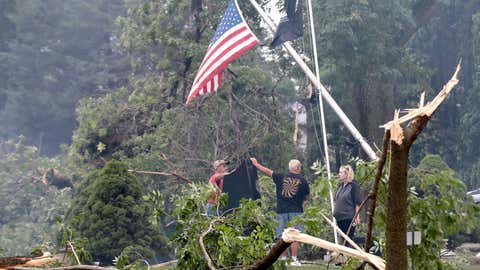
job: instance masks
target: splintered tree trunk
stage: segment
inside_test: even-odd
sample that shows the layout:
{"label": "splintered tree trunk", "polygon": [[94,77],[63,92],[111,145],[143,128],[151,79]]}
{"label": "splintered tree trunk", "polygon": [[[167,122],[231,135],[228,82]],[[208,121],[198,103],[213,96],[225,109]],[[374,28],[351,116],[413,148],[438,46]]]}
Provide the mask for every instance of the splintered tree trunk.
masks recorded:
{"label": "splintered tree trunk", "polygon": [[386,270],[408,270],[406,237],[407,227],[407,186],[408,158],[410,147],[428,123],[430,117],[425,115],[415,117],[406,128],[402,130],[403,135],[403,139],[399,140],[392,138],[390,146],[391,152],[391,163],[387,190],[388,196],[387,200],[386,235]]}
{"label": "splintered tree trunk", "polygon": [[[399,118],[399,111],[396,111],[394,120],[383,126],[390,131],[391,161],[387,191],[388,195],[387,201],[386,234],[386,270],[407,270],[408,266],[406,239],[407,224],[406,220],[407,216],[407,186],[408,156],[410,148],[413,143],[425,127],[432,115],[445,99],[458,82],[457,76],[460,70],[460,63],[452,77],[443,88],[431,102],[424,106],[424,98],[422,94],[418,109],[412,109],[405,115]],[[403,128],[400,125],[408,122],[407,127]]]}
{"label": "splintered tree trunk", "polygon": [[387,215],[386,229],[387,269],[407,269],[408,265],[407,257],[406,236],[407,220],[406,222],[407,210],[406,202],[407,198],[407,180],[408,156],[409,148],[405,147],[405,145],[399,145],[392,141],[391,142],[391,161],[390,174],[388,182]]}

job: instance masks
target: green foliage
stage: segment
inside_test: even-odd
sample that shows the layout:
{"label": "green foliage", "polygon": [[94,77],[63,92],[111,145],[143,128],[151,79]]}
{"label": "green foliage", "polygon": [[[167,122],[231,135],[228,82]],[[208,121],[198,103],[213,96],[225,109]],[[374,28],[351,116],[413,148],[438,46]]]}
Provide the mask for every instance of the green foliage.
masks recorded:
{"label": "green foliage", "polygon": [[[206,179],[211,172],[210,163],[217,158],[238,160],[257,153],[274,168],[284,168],[289,159],[298,155],[290,139],[293,128],[293,116],[283,109],[286,103],[295,94],[290,90],[294,87],[289,78],[284,78],[284,71],[276,73],[266,66],[271,64],[257,57],[254,49],[228,67],[235,75],[225,73],[221,90],[215,94],[200,97],[185,108],[184,103],[192,81],[203,55],[198,52],[206,50],[216,25],[227,3],[221,2],[209,2],[208,8],[197,9],[190,5],[196,1],[167,1],[161,4],[156,1],[147,0],[128,2],[129,10],[127,16],[117,19],[122,32],[121,42],[131,55],[136,70],[125,87],[114,90],[102,97],[82,100],[77,108],[78,129],[75,130],[69,154],[81,161],[101,167],[105,160],[116,159],[125,162],[129,167],[137,170],[160,171],[172,171],[192,179]],[[166,193],[173,192],[176,186],[172,179],[160,176],[140,176],[143,182],[153,189],[159,189]],[[244,11],[255,23],[259,19],[247,5]]]}
{"label": "green foliage", "polygon": [[42,256],[43,254],[42,248],[40,247],[36,247],[30,252],[30,256],[31,255],[35,257]]}
{"label": "green foliage", "polygon": [[151,251],[144,247],[136,245],[131,245],[133,246],[128,246],[124,249],[122,251],[119,256],[114,258],[114,264],[117,268],[122,270],[129,269],[140,269],[147,268],[149,265],[146,255],[151,253]]}
{"label": "green foliage", "polygon": [[438,255],[441,249],[445,248],[445,238],[459,231],[467,231],[473,228],[478,221],[477,219],[480,208],[474,205],[471,199],[467,198],[465,185],[440,157],[435,155],[431,155],[425,157],[419,165],[415,168],[410,170],[410,180],[411,192],[409,196],[409,230],[420,230],[422,234],[421,244],[412,252],[417,266],[422,269],[453,269],[453,267],[441,262]]}
{"label": "green foliage", "polygon": [[[471,198],[467,198],[465,185],[439,156],[430,155],[425,157],[419,165],[409,170],[409,181],[410,191],[408,199],[409,230],[419,230],[422,234],[421,244],[417,246],[411,255],[420,269],[453,269],[451,265],[446,264],[439,259],[440,250],[446,247],[445,239],[461,231],[470,232],[477,225],[480,208],[472,202]],[[333,241],[333,231],[323,220],[318,213],[330,216],[330,203],[328,199],[328,181],[326,175],[325,168],[316,163],[312,167],[318,177],[311,185],[312,199],[307,203],[304,214],[296,219],[305,226],[307,233],[318,236],[323,239],[329,239]],[[373,237],[384,248],[385,223],[386,177],[382,176],[377,195],[377,206],[375,212]],[[360,160],[354,160],[356,171],[355,177],[364,189],[369,189],[372,183],[377,164],[373,162],[367,162]],[[357,228],[356,237],[364,233],[366,226],[362,225]],[[353,267],[357,262],[349,260],[346,267]],[[335,188],[336,179],[332,179],[332,187]],[[362,224],[366,224],[366,220],[362,218]]]}
{"label": "green foliage", "polygon": [[144,201],[152,206],[152,212],[150,216],[150,222],[154,225],[158,225],[160,218],[164,216],[165,214],[165,203],[163,194],[161,192],[157,190],[153,190],[150,194],[144,195],[143,198]]}
{"label": "green foliage", "polygon": [[41,181],[42,173],[48,169],[58,167],[63,175],[66,169],[59,159],[39,157],[37,148],[25,145],[22,137],[16,140],[0,141],[0,206],[0,241],[4,254],[8,256],[21,255],[27,255],[33,247],[40,247],[46,251],[53,251],[57,226],[54,219],[63,217],[66,210],[69,206],[71,194],[70,188],[59,190],[55,187],[44,185]]}
{"label": "green foliage", "polygon": [[[77,231],[73,229],[70,225],[67,224],[62,220],[58,218],[56,221],[58,225],[58,238],[59,236],[58,245],[64,248],[68,257],[70,258],[72,262],[78,263],[77,260],[77,256],[80,263],[84,262],[88,262],[92,261],[92,257],[90,252],[86,248],[88,241],[86,238],[80,238]],[[75,250],[75,255],[70,247],[73,246]]]}
{"label": "green foliage", "polygon": [[325,226],[326,224],[321,215],[322,214],[328,217],[331,216],[330,190],[334,191],[336,186],[335,181],[333,178],[329,181],[327,175],[326,168],[322,166],[319,162],[315,162],[311,168],[314,172],[315,178],[314,182],[310,184],[310,194],[311,198],[305,203],[303,216],[297,219],[297,223],[304,225],[306,234],[308,234],[317,236],[323,239],[329,239],[333,235],[333,231],[329,226]]}
{"label": "green foliage", "polygon": [[139,181],[132,175],[128,173],[125,165],[116,161],[111,161],[103,169],[92,172],[78,187],[78,192],[74,199],[68,218],[68,222],[78,233],[80,237],[88,239],[87,248],[95,259],[109,265],[122,250],[128,246],[138,245],[145,248],[144,253],[145,258],[153,258],[154,252],[159,252],[165,241],[159,231],[152,226],[148,221],[151,211],[147,204],[142,200],[143,188]]}
{"label": "green foliage", "polygon": [[[207,263],[201,251],[199,240],[199,236],[212,225],[212,230],[205,237],[203,243],[215,266],[219,268],[247,266],[266,255],[268,245],[273,241],[275,224],[274,213],[259,205],[258,201],[243,200],[238,208],[225,216],[219,217],[205,215],[204,207],[210,193],[211,186],[191,184],[178,195],[174,196],[175,207],[171,216],[177,221],[176,233],[170,238],[175,247],[175,254],[178,259],[177,269],[208,269]],[[224,201],[226,194],[223,194]]]}

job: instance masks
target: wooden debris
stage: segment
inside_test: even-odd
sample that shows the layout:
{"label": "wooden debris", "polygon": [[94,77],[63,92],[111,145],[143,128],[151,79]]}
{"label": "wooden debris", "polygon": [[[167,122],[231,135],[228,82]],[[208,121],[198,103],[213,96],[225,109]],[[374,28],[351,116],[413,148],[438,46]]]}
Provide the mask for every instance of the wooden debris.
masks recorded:
{"label": "wooden debris", "polygon": [[47,252],[42,254],[42,256],[35,257],[31,256],[24,256],[4,257],[0,258],[0,270],[7,269],[12,269],[13,267],[22,266],[40,266],[48,264],[53,262],[57,260],[51,257],[53,256],[49,253]]}
{"label": "wooden debris", "polygon": [[283,231],[282,238],[285,242],[291,243],[296,241],[316,246],[332,251],[346,255],[346,256],[355,257],[370,263],[376,267],[381,270],[385,269],[385,261],[381,258],[377,256],[341,245],[340,245],[321,239],[302,233],[294,228],[288,228]]}
{"label": "wooden debris", "polygon": [[399,110],[396,110],[394,116],[394,120],[390,122],[392,123],[390,129],[391,136],[391,140],[396,142],[398,145],[402,145],[402,144],[404,137],[403,129],[401,128],[399,120]]}

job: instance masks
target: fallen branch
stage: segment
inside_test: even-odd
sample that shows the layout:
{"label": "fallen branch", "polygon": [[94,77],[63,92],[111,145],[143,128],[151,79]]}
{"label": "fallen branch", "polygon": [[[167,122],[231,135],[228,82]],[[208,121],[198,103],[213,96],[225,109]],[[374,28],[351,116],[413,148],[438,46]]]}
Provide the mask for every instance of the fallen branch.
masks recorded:
{"label": "fallen branch", "polygon": [[266,256],[261,260],[256,262],[254,265],[246,267],[242,270],[254,270],[267,269],[277,261],[277,260],[281,255],[291,244],[290,242],[286,242],[282,239],[279,239],[275,244],[270,250]]}
{"label": "fallen branch", "polygon": [[0,257],[0,269],[6,269],[17,266],[37,266],[46,264],[55,261],[55,259],[51,258],[53,256],[48,252],[46,252],[40,256],[36,257],[24,256],[4,257]]}
{"label": "fallen branch", "polygon": [[333,222],[326,217],[325,215],[321,214],[321,215],[347,242],[364,256],[370,258],[367,261],[377,269],[381,269],[385,267],[385,261],[382,259],[378,257],[369,257],[370,254],[364,251],[346,234]]}
{"label": "fallen branch", "polygon": [[381,270],[385,270],[385,261],[381,258],[377,256],[361,251],[344,246],[329,242],[325,240],[321,239],[302,233],[294,228],[288,228],[284,230],[282,235],[282,239],[287,242],[294,242],[296,241],[312,245],[326,249],[332,251],[346,255],[346,256],[355,257],[368,262],[372,263],[376,267]]}
{"label": "fallen branch", "polygon": [[0,258],[0,268],[5,268],[9,266],[23,264],[33,259],[32,257],[16,256],[14,257],[6,257]]}

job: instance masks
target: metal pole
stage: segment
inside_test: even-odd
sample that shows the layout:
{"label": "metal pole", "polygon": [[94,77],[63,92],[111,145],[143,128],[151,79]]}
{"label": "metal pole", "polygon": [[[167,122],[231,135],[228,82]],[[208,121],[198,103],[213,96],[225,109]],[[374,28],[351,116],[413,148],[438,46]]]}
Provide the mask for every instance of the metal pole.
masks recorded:
{"label": "metal pole", "polygon": [[[333,222],[336,224],[335,216],[334,218],[333,214],[334,208],[334,203],[331,180],[331,171],[329,158],[328,141],[327,142],[326,127],[324,114],[323,101],[321,92],[318,88],[319,93],[319,97],[318,95],[320,109],[321,119],[322,133],[323,141],[325,156],[325,160],[327,171],[327,177],[329,185],[329,190],[330,200],[332,215]],[[308,6],[310,25],[312,38],[313,52],[314,54],[315,72],[317,83],[320,84],[320,80],[318,60],[316,43],[315,26],[314,28],[313,12],[312,7],[311,0],[308,0]],[[338,239],[336,230],[334,230],[334,239],[336,244],[338,244]]]}
{"label": "metal pole", "polygon": [[[318,80],[310,69],[298,54],[288,41],[282,44],[287,51],[294,59],[297,63],[302,69],[310,80],[320,92],[327,102],[335,112],[350,132],[354,137],[360,144],[362,148],[372,160],[378,160],[377,156],[373,150],[353,124],[338,105],[328,92],[321,82]],[[274,32],[276,28],[274,24],[263,10],[258,4],[255,0],[249,0],[252,4],[259,13],[266,23],[272,32]]]}

